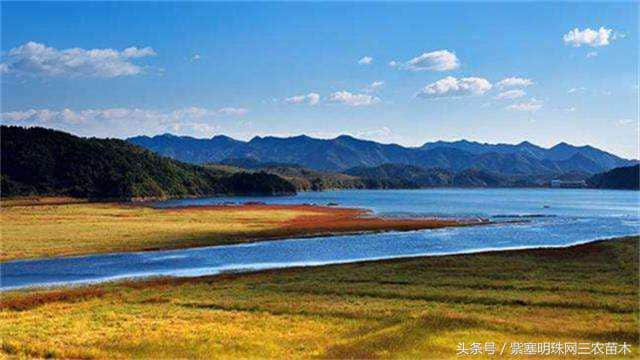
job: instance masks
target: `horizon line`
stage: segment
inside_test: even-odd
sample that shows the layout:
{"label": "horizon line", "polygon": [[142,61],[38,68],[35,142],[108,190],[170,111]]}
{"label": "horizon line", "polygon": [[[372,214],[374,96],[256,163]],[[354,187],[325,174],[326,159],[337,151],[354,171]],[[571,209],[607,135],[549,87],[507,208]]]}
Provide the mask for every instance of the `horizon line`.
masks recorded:
{"label": "horizon line", "polygon": [[76,136],[84,138],[112,139],[127,140],[138,137],[143,137],[152,138],[166,136],[171,136],[181,138],[187,138],[197,140],[211,140],[217,137],[224,137],[236,141],[244,143],[248,143],[256,139],[272,138],[279,139],[289,139],[303,137],[309,138],[315,140],[327,141],[336,140],[342,137],[348,137],[359,141],[372,142],[382,145],[397,146],[412,149],[418,149],[428,144],[432,144],[440,142],[450,144],[460,142],[465,142],[473,144],[497,146],[503,145],[510,146],[518,146],[524,144],[528,144],[544,150],[549,150],[560,145],[566,145],[577,148],[582,148],[589,147],[604,152],[622,159],[636,161],[640,161],[640,154],[635,158],[629,158],[618,155],[610,151],[601,149],[589,144],[581,145],[576,145],[563,141],[549,147],[538,145],[528,140],[524,140],[517,143],[513,143],[499,142],[495,143],[472,140],[461,138],[457,140],[440,140],[427,141],[419,145],[413,146],[394,143],[386,143],[375,140],[358,137],[347,133],[343,133],[334,137],[326,137],[328,138],[310,136],[303,133],[296,135],[255,135],[248,140],[241,140],[225,134],[217,134],[210,137],[197,137],[189,135],[181,135],[168,132],[160,133],[154,135],[142,134],[126,137],[102,137],[94,135],[81,135],[65,130],[35,125],[32,126],[0,124],[1,127],[6,127],[39,128],[64,132]]}

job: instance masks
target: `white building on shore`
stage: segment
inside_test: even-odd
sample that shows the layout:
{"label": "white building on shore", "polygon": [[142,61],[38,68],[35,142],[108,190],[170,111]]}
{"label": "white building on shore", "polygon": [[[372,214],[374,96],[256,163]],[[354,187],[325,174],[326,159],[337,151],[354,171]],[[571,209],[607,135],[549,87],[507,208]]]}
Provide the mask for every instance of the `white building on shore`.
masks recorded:
{"label": "white building on shore", "polygon": [[585,180],[573,181],[567,181],[556,179],[550,181],[550,187],[555,188],[582,188],[587,187],[586,181]]}

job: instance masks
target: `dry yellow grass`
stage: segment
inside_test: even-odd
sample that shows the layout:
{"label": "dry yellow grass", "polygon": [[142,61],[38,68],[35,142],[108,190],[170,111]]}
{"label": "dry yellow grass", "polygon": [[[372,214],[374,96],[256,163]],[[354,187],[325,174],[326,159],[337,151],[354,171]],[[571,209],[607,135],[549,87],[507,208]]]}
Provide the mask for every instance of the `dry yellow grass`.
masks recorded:
{"label": "dry yellow grass", "polygon": [[41,257],[77,255],[83,254],[211,245],[240,241],[277,227],[282,223],[297,217],[312,214],[301,210],[273,209],[268,211],[252,210],[231,207],[224,211],[176,211],[160,210],[139,206],[130,206],[108,203],[22,206],[5,207],[0,212],[0,231],[2,246],[0,260]]}
{"label": "dry yellow grass", "polygon": [[2,198],[1,205],[2,203],[2,207],[20,206],[43,205],[51,205],[74,204],[87,203],[90,201],[85,198],[78,198],[59,196],[61,197],[51,197],[29,196],[21,197]]}
{"label": "dry yellow grass", "polygon": [[[67,290],[5,293],[0,304],[0,354],[7,356],[83,358],[401,358],[455,359],[457,343],[494,342],[499,346],[516,342],[626,342],[632,345],[632,355],[605,357],[630,359],[638,357],[638,265],[639,237],[551,250],[532,250],[374,262],[189,279],[162,279],[145,282],[110,284]],[[606,358],[599,356],[543,356],[552,359],[580,358]],[[527,358],[523,355],[509,356],[509,344],[505,356],[487,356],[483,358]],[[466,356],[475,360],[483,356]]]}
{"label": "dry yellow grass", "polygon": [[359,210],[300,205],[261,205],[202,207],[171,209],[156,209],[148,207],[111,203],[86,203],[81,204],[12,206],[0,209],[0,232],[1,242],[0,261],[29,258],[77,255],[97,253],[167,249],[217,245],[286,237],[365,231],[398,230],[410,230],[458,225],[456,221],[428,219],[383,219],[361,216],[365,211]]}

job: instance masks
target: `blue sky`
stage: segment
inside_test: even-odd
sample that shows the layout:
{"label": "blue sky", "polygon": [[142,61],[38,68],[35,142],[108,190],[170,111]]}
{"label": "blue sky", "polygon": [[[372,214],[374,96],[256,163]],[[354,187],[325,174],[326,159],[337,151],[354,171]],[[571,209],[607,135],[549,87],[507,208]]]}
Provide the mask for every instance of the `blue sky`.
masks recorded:
{"label": "blue sky", "polygon": [[563,141],[578,145],[590,144],[626,157],[638,158],[638,3],[201,3],[2,3],[1,70],[2,123],[53,127],[84,136],[127,137],[142,134],[153,135],[167,132],[202,137],[224,134],[242,139],[266,135],[288,136],[300,134],[328,138],[343,134],[412,146],[439,139],[516,143],[526,140],[547,147]]}

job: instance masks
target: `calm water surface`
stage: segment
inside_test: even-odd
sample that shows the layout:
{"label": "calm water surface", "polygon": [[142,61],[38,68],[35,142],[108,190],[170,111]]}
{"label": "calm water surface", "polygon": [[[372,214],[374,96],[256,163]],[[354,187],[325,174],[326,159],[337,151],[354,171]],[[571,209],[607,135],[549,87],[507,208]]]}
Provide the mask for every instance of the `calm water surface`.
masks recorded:
{"label": "calm water surface", "polygon": [[[303,193],[290,197],[215,198],[174,200],[153,204],[158,207],[217,204],[231,202],[261,201],[274,204],[337,203],[341,206],[366,208],[381,216],[483,217],[498,222],[493,225],[443,229],[283,240],[234,245],[163,251],[108,254],[80,257],[6,262],[0,265],[0,290],[24,287],[60,285],[152,276],[193,276],[284,267],[317,265],[379,259],[542,247],[562,247],[596,240],[640,233],[639,192],[625,191],[550,189],[430,189],[426,190],[353,190]],[[527,222],[515,224],[503,221],[521,218]]]}

